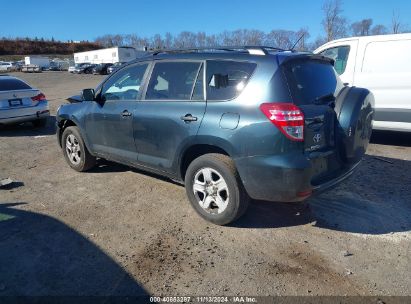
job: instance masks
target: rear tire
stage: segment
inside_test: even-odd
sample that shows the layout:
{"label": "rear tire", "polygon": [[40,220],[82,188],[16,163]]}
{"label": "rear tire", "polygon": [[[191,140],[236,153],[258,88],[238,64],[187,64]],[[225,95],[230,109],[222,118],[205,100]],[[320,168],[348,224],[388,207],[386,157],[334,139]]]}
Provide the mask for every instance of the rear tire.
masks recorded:
{"label": "rear tire", "polygon": [[78,127],[74,126],[70,126],[65,129],[62,135],[62,140],[61,144],[63,151],[64,156],[66,160],[70,167],[77,171],[81,172],[86,171],[92,168],[96,165],[96,158],[90,154],[86,146],[85,145],[80,133]]}
{"label": "rear tire", "polygon": [[32,121],[32,124],[35,125],[33,126],[37,128],[44,127],[47,125],[47,118],[43,118],[41,119],[37,119],[39,120]]}
{"label": "rear tire", "polygon": [[225,155],[212,153],[203,155],[192,161],[187,170],[185,177],[185,186],[188,198],[192,206],[200,216],[208,221],[218,225],[226,225],[236,220],[242,216],[248,207],[249,198],[243,186],[232,159]]}

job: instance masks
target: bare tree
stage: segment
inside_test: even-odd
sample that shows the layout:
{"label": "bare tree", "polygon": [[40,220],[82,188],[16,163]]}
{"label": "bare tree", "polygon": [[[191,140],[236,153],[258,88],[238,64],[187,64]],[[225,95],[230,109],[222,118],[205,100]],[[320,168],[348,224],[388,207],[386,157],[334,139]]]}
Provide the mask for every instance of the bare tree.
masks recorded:
{"label": "bare tree", "polygon": [[402,24],[401,25],[399,13],[393,11],[392,18],[391,29],[393,34],[396,34],[401,32],[401,28]]}
{"label": "bare tree", "polygon": [[366,36],[370,35],[371,31],[371,28],[373,21],[372,19],[363,19],[363,20],[356,22],[352,23],[350,27],[353,35],[356,36]]}
{"label": "bare tree", "polygon": [[173,47],[173,37],[171,33],[169,32],[168,31],[165,35],[164,44],[165,48],[169,49]]}
{"label": "bare tree", "polygon": [[207,36],[205,32],[198,32],[196,36],[197,46],[200,47],[205,47],[206,45],[206,38]]}
{"label": "bare tree", "polygon": [[374,35],[383,35],[388,33],[388,32],[387,28],[384,25],[378,24],[374,26],[371,30],[371,34]]}
{"label": "bare tree", "polygon": [[326,34],[327,42],[335,39],[340,38],[346,35],[347,22],[345,18],[341,16],[342,10],[342,4],[341,0],[326,0],[323,5],[322,9],[324,13],[324,17],[322,21],[323,26]]}
{"label": "bare tree", "polygon": [[295,38],[295,32],[286,30],[279,29],[281,30],[272,30],[271,32],[267,34],[266,39],[266,44],[276,47],[286,49],[291,49],[296,39]]}
{"label": "bare tree", "polygon": [[161,36],[162,35],[156,34],[155,34],[152,39],[151,43],[151,47],[154,49],[163,49],[165,45],[164,41]]}

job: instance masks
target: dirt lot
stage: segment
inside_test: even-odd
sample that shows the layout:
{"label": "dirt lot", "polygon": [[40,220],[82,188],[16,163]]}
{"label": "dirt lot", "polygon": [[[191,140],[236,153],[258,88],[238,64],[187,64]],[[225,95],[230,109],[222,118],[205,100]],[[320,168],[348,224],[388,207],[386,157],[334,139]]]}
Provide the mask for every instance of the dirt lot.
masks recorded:
{"label": "dirt lot", "polygon": [[160,295],[411,295],[411,136],[386,133],[375,134],[364,161],[354,176],[339,187],[301,204],[285,204],[262,202],[253,202],[244,218],[229,227],[214,226],[200,219],[188,204],[183,187],[167,180],[126,167],[102,161],[99,167],[88,173],[76,173],[65,162],[54,135],[54,116],[59,105],[83,88],[93,87],[102,80],[102,76],[71,75],[66,72],[45,72],[40,74],[16,74],[42,90],[50,101],[52,116],[46,129],[34,129],[29,125],[0,128],[0,177],[10,177],[20,182],[9,189],[0,190],[0,295],[133,295],[146,293]]}

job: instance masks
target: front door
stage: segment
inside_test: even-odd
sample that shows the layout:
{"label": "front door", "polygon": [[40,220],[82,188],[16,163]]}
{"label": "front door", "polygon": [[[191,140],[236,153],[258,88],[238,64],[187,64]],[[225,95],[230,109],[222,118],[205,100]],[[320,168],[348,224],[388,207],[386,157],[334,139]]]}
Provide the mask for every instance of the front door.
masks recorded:
{"label": "front door", "polygon": [[144,98],[139,102],[133,118],[136,145],[138,153],[138,161],[143,165],[159,170],[172,173],[175,169],[176,161],[180,156],[185,144],[196,136],[204,114],[206,106],[204,95],[204,70],[202,61],[159,61],[154,64]]}
{"label": "front door", "polygon": [[104,83],[97,98],[100,102],[93,103],[86,119],[86,125],[87,133],[95,135],[88,139],[91,143],[94,151],[108,158],[122,161],[133,162],[137,162],[137,153],[134,141],[133,128],[133,114],[137,106],[137,100],[139,96],[141,84],[148,66],[148,63],[131,65],[117,72]]}

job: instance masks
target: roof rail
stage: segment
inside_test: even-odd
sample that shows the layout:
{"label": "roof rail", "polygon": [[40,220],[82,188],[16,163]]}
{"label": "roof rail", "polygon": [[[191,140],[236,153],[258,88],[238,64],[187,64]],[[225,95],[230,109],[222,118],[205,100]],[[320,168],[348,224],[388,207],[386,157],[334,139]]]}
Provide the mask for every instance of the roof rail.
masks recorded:
{"label": "roof rail", "polygon": [[211,51],[228,51],[226,52],[235,51],[240,51],[247,52],[253,55],[268,55],[270,51],[286,51],[286,50],[279,48],[268,46],[221,46],[217,47],[205,47],[191,48],[169,49],[162,49],[149,51],[148,53],[154,56],[163,53],[186,53],[190,52]]}

